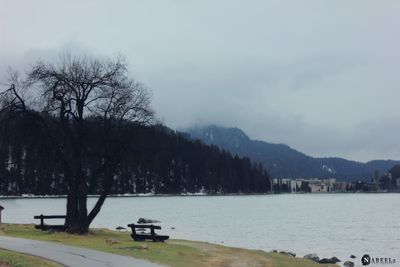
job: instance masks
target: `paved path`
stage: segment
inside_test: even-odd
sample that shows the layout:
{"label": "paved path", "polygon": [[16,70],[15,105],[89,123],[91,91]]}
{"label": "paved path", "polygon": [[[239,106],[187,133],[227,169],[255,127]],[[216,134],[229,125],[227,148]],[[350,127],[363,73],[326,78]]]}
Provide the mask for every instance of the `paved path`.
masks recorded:
{"label": "paved path", "polygon": [[142,260],[135,259],[130,257],[116,255],[114,254],[76,247],[59,244],[51,242],[38,241],[26,239],[0,236],[0,248],[28,254],[41,257],[71,267],[160,267],[162,266]]}

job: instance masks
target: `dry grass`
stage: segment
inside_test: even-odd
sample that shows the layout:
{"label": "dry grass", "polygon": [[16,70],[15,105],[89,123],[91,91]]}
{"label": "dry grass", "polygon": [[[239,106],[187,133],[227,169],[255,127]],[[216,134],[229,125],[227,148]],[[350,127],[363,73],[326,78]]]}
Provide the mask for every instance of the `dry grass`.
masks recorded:
{"label": "dry grass", "polygon": [[[278,253],[268,253],[263,251],[235,248],[201,242],[181,240],[170,240],[164,243],[142,242],[133,242],[128,232],[117,232],[105,229],[92,229],[90,233],[86,235],[72,235],[64,233],[50,233],[41,231],[34,229],[33,225],[24,225],[8,224],[0,226],[0,235],[4,235],[32,239],[63,243],[64,244],[88,248],[143,259],[169,266],[178,267],[206,267],[210,266],[217,267],[296,267],[338,266],[336,265],[321,265],[308,260],[296,258]],[[115,243],[106,240],[113,240],[118,241]]]}
{"label": "dry grass", "polygon": [[0,267],[60,267],[61,265],[39,258],[28,255],[13,252],[1,249],[0,250]]}

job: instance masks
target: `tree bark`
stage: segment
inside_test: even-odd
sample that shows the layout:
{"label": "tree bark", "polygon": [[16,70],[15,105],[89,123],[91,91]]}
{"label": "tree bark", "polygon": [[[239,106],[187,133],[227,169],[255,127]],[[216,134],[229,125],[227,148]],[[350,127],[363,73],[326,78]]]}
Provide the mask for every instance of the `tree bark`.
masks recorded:
{"label": "tree bark", "polygon": [[68,195],[67,200],[67,211],[65,224],[67,232],[72,233],[80,234],[84,234],[88,232],[87,217],[87,189],[86,180],[81,170],[78,170],[76,175],[71,181]]}

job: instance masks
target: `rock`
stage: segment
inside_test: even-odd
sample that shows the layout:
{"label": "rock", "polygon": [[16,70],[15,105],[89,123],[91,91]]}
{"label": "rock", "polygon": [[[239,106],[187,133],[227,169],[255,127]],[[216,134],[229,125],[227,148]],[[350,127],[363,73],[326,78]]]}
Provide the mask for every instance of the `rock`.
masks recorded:
{"label": "rock", "polygon": [[53,234],[57,232],[55,229],[50,229],[46,232],[49,234]]}
{"label": "rock", "polygon": [[121,226],[119,226],[115,228],[116,230],[121,231],[126,231],[126,228]]}
{"label": "rock", "polygon": [[330,263],[334,263],[329,260],[331,259],[323,258],[319,260],[319,263],[323,264]]}
{"label": "rock", "polygon": [[160,221],[152,219],[144,218],[139,218],[137,222],[138,224],[142,224],[155,223],[160,223]]}
{"label": "rock", "polygon": [[319,258],[317,255],[318,254],[313,253],[312,254],[308,254],[303,257],[305,259],[307,259],[315,262],[319,262],[320,259]]}
{"label": "rock", "polygon": [[149,245],[145,244],[141,246],[140,245],[140,249],[144,250],[148,250],[148,246]]}
{"label": "rock", "polygon": [[171,227],[172,230],[176,229],[174,228],[176,227]]}
{"label": "rock", "polygon": [[324,258],[320,260],[319,259],[319,263],[324,264],[336,264],[336,263],[341,261],[337,258],[337,257],[333,257],[329,259],[328,258]]}
{"label": "rock", "polygon": [[352,259],[355,259],[356,257],[356,256],[352,254],[353,255],[350,255],[351,260]]}
{"label": "rock", "polygon": [[343,266],[346,267],[354,267],[355,266],[353,262],[351,261],[348,261],[344,262]]}
{"label": "rock", "polygon": [[296,257],[296,254],[292,252],[286,251],[280,251],[279,253],[290,256],[295,257]]}
{"label": "rock", "polygon": [[107,245],[112,245],[117,244],[120,242],[118,240],[112,239],[106,239],[106,241],[105,241]]}

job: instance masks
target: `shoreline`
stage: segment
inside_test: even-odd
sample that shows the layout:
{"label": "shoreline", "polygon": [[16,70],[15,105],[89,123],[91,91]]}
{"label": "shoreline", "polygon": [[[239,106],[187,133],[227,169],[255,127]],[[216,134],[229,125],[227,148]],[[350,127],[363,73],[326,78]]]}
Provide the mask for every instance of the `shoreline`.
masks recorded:
{"label": "shoreline", "polygon": [[[250,196],[287,195],[317,195],[354,194],[399,194],[400,192],[317,192],[315,193],[282,193],[278,194],[270,193],[237,193],[217,194],[195,193],[169,194],[154,194],[150,193],[148,194],[144,193],[136,194],[111,194],[106,198],[119,198],[154,197],[203,197],[207,196],[212,197],[221,196],[219,197],[228,196]],[[0,195],[0,200],[3,199],[42,199],[63,198],[67,198],[67,195],[39,195],[23,194],[21,195]],[[100,195],[88,195],[87,198],[96,198],[100,197]]]}
{"label": "shoreline", "polygon": [[[173,194],[163,194],[142,193],[138,194],[111,194],[106,197],[109,198],[118,198],[141,197],[193,197],[216,196],[244,196],[271,195],[275,195],[272,193],[255,193],[253,194],[249,193],[243,194],[239,193],[223,194],[217,194],[195,193]],[[39,195],[23,194],[21,195],[9,195],[11,196],[4,195],[0,195],[0,199],[36,199],[36,198],[40,199],[63,198],[67,198],[67,195]],[[87,198],[96,198],[100,197],[100,195],[88,195]]]}

